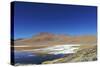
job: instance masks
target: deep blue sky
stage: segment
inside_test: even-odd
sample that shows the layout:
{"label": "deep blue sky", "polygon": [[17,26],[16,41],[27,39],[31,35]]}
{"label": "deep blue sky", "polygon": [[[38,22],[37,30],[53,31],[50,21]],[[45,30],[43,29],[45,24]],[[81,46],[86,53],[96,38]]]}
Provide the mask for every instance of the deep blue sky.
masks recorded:
{"label": "deep blue sky", "polygon": [[40,32],[48,32],[56,34],[61,34],[78,35],[96,35],[97,30],[96,32],[97,14],[96,16],[97,11],[95,6],[81,6],[65,5],[61,5],[47,4],[35,3],[19,2],[15,2],[14,9],[14,35],[15,39],[18,38],[20,38],[31,37],[31,36],[36,34]]}

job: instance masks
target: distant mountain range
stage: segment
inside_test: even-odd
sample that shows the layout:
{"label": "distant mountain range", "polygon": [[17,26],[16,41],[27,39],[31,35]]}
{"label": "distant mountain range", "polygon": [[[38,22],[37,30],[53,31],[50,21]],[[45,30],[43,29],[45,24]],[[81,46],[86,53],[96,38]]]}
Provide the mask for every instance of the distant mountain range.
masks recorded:
{"label": "distant mountain range", "polygon": [[69,43],[91,43],[96,42],[97,39],[96,36],[89,35],[77,36],[63,35],[58,35],[46,32],[42,32],[36,35],[31,38],[25,38],[21,39],[20,37],[20,39],[16,39],[15,41],[16,42],[14,43],[19,42],[23,43],[21,42],[26,43],[35,43],[39,42],[37,43],[42,42],[56,42]]}
{"label": "distant mountain range", "polygon": [[[31,37],[32,38],[26,38],[18,39],[14,40],[14,46],[27,46],[26,49],[31,48],[29,49],[33,48],[31,49],[35,48],[34,49],[36,48],[45,47],[56,45],[67,44],[93,44],[97,42],[97,37],[96,36],[88,35],[78,36],[64,35],[61,34],[61,35],[54,34],[46,32],[42,32],[37,34],[36,35]],[[20,47],[17,48],[21,49],[23,47],[18,48]],[[24,48],[25,50],[25,47]]]}

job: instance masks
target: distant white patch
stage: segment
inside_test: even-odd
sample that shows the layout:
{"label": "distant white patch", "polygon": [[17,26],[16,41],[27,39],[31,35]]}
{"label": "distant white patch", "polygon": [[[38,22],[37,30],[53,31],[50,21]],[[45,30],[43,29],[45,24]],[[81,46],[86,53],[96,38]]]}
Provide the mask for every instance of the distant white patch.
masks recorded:
{"label": "distant white patch", "polygon": [[65,44],[63,45],[58,45],[50,47],[43,48],[30,50],[23,50],[25,51],[29,51],[36,52],[39,53],[37,52],[41,53],[54,54],[66,54],[75,53],[75,49],[76,50],[79,48],[80,44]]}
{"label": "distant white patch", "polygon": [[16,47],[30,47],[26,45],[16,45],[18,46],[13,46]]}

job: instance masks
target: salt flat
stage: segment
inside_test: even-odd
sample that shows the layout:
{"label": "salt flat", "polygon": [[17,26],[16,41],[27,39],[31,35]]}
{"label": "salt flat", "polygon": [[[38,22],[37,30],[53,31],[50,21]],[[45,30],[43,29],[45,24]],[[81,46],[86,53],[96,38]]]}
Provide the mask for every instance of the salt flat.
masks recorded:
{"label": "salt flat", "polygon": [[37,53],[41,53],[54,54],[64,54],[75,53],[75,49],[76,50],[79,48],[80,44],[65,44],[63,45],[59,45],[48,47],[36,49],[26,50],[22,50],[24,51],[28,51]]}

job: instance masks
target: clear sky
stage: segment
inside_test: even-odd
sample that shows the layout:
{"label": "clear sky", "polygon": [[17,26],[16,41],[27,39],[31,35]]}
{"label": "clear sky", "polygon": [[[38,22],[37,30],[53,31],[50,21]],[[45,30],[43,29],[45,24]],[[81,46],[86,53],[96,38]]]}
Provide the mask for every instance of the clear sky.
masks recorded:
{"label": "clear sky", "polygon": [[96,35],[97,31],[96,29],[97,27],[97,13],[96,15],[97,11],[97,8],[94,6],[80,6],[68,5],[46,4],[37,3],[23,2],[15,2],[14,9],[14,36],[16,38],[14,39],[19,38],[31,37],[31,36],[36,34],[40,32],[48,32],[56,34],[61,34],[78,35]]}

